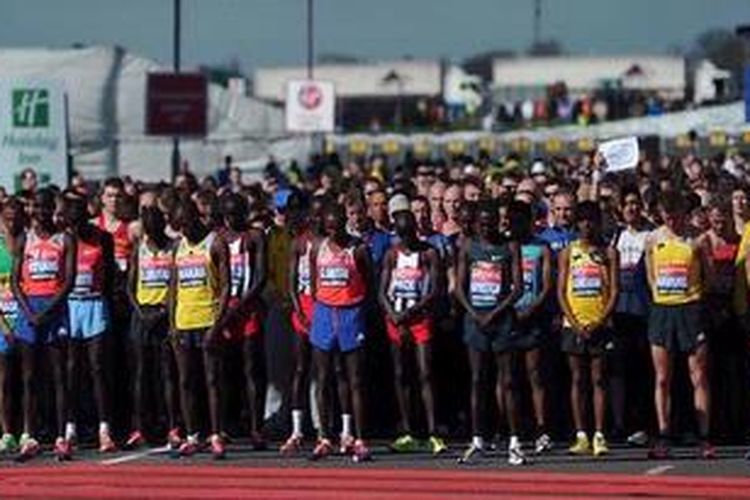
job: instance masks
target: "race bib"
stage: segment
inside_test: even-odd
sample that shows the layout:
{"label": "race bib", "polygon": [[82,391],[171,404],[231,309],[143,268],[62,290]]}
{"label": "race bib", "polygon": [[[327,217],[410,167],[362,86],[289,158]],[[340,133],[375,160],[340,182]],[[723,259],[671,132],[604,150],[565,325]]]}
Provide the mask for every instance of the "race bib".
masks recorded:
{"label": "race bib", "polygon": [[657,268],[656,284],[657,292],[662,295],[683,295],[687,293],[688,287],[688,282],[689,270],[687,265],[683,264],[668,264]]}

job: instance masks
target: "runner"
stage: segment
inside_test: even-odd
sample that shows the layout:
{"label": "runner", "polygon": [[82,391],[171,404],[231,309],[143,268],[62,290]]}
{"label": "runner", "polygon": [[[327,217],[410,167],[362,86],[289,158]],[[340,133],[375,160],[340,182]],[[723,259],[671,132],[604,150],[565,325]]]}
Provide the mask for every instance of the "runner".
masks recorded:
{"label": "runner", "polygon": [[659,435],[648,454],[649,458],[662,459],[669,457],[673,357],[677,354],[687,355],[691,381],[693,388],[693,402],[699,429],[701,444],[700,456],[707,459],[714,458],[716,453],[709,440],[710,404],[707,363],[708,352],[701,308],[704,288],[710,289],[712,270],[709,249],[699,244],[687,232],[685,203],[679,193],[669,191],[659,199],[659,210],[663,224],[653,232],[647,241],[646,250],[647,275],[654,304],[650,312],[648,331],[655,374],[655,398]]}
{"label": "runner", "polygon": [[[576,433],[575,443],[568,450],[573,454],[592,454],[597,458],[610,452],[604,434],[607,396],[606,385],[606,366],[607,356],[614,348],[614,343],[610,318],[616,304],[618,291],[618,250],[603,245],[601,211],[595,202],[585,201],[578,204],[575,215],[579,238],[560,252],[558,259],[558,298],[564,317],[561,344],[562,351],[567,354],[568,362],[571,372],[571,406]],[[591,444],[586,429],[587,388],[585,382],[585,375],[589,375],[593,389],[593,403],[595,432]]]}
{"label": "runner", "polygon": [[174,242],[165,235],[166,220],[159,208],[147,206],[141,208],[140,220],[143,234],[136,244],[136,249],[131,256],[128,291],[133,311],[130,331],[131,337],[132,385],[133,394],[131,426],[133,430],[124,446],[127,450],[143,445],[146,439],[144,421],[148,415],[156,425],[157,409],[161,405],[153,405],[147,412],[147,395],[151,393],[151,401],[156,402],[160,392],[157,388],[162,387],[169,431],[167,441],[169,446],[175,446],[179,440],[179,430],[176,425],[175,389],[169,349],[167,344],[169,324],[166,306],[171,278]]}
{"label": "runner", "polygon": [[[0,205],[0,426],[3,434],[0,440],[0,453],[15,453],[18,449],[18,441],[13,433],[12,390],[12,359],[14,340],[14,330],[19,312],[19,306],[13,294],[11,279],[13,268],[13,253],[16,243],[23,233],[24,227],[24,213],[23,206],[17,198],[11,197],[4,200]],[[36,386],[31,388],[36,391]]]}
{"label": "runner", "polygon": [[227,193],[219,200],[225,229],[222,234],[229,252],[231,281],[229,303],[225,318],[223,336],[230,342],[229,349],[241,352],[246,395],[249,407],[250,423],[250,438],[253,449],[260,450],[267,448],[261,432],[265,408],[266,384],[265,354],[262,325],[262,303],[260,295],[265,284],[266,276],[266,254],[263,233],[248,227],[248,206],[246,198],[236,193]]}
{"label": "runner", "polygon": [[199,435],[197,397],[201,365],[198,355],[202,358],[202,367],[207,391],[211,434],[209,438],[212,455],[218,459],[225,457],[225,444],[221,435],[220,394],[219,380],[221,365],[221,352],[220,335],[223,328],[231,282],[228,250],[224,241],[206,227],[201,220],[194,202],[183,199],[178,206],[175,215],[175,222],[182,235],[175,249],[174,265],[176,271],[172,275],[168,306],[172,336],[171,343],[175,356],[179,380],[181,408],[187,432],[187,439],[179,446],[177,456],[188,457],[196,453],[200,446]]}
{"label": "runner", "polygon": [[432,370],[432,339],[434,326],[432,318],[432,309],[438,294],[440,264],[436,249],[418,238],[415,218],[407,197],[402,194],[391,198],[388,208],[399,243],[389,249],[386,254],[381,277],[379,299],[384,311],[388,336],[391,342],[391,351],[394,367],[395,390],[399,409],[399,423],[402,434],[390,447],[397,452],[415,451],[419,445],[412,435],[409,415],[408,395],[413,381],[407,379],[405,365],[415,361],[418,366],[420,387],[426,417],[430,448],[434,456],[447,450],[445,443],[436,433]]}
{"label": "runner", "polygon": [[[472,442],[459,461],[464,464],[485,450],[484,435],[487,431],[487,415],[489,400],[489,381],[493,352],[498,357],[498,378],[503,379],[500,359],[504,341],[512,329],[513,305],[522,292],[520,253],[518,245],[501,237],[499,230],[499,210],[493,202],[485,201],[477,205],[476,236],[465,239],[458,254],[456,297],[465,310],[463,340],[467,347],[471,373],[471,400]],[[517,433],[519,429],[512,428],[508,451],[510,464],[519,465],[526,462]],[[497,386],[496,397],[499,408],[503,403],[502,390]]]}
{"label": "runner", "polygon": [[[103,453],[115,451],[116,447],[110,432],[111,412],[109,393],[111,371],[107,369],[110,359],[107,352],[106,333],[111,329],[110,306],[115,266],[113,242],[110,235],[89,223],[87,205],[84,198],[69,194],[64,201],[64,215],[70,232],[76,240],[77,246],[76,271],[74,285],[68,297],[69,328],[67,338],[68,342],[67,357],[67,385],[71,397],[65,434],[66,441],[75,443],[77,436],[76,423],[78,411],[74,403],[80,391],[80,378],[83,366],[88,366],[94,389],[94,395],[99,421],[99,451]],[[82,356],[87,357],[87,363],[83,362]]]}
{"label": "runner", "polygon": [[53,220],[56,202],[54,193],[44,187],[34,195],[30,207],[31,228],[19,238],[14,257],[12,280],[13,293],[18,303],[20,312],[17,321],[14,338],[21,354],[22,374],[24,381],[24,431],[20,440],[20,459],[35,457],[39,450],[39,443],[32,437],[36,394],[34,387],[35,379],[34,352],[37,346],[43,347],[45,359],[51,365],[56,400],[57,434],[54,451],[61,461],[71,457],[71,442],[65,438],[65,426],[67,419],[66,367],[63,337],[67,335],[68,327],[67,298],[73,286],[76,266],[76,244],[73,237],[55,227]]}
{"label": "runner", "polygon": [[340,403],[344,415],[350,414],[348,410],[350,398],[355,422],[357,438],[349,445],[352,434],[350,419],[342,418],[342,450],[352,448],[354,462],[370,460],[370,453],[363,440],[365,411],[363,397],[361,350],[366,335],[365,316],[365,302],[372,273],[372,266],[367,246],[346,232],[346,215],[341,205],[333,205],[326,208],[323,218],[326,237],[313,247],[311,261],[312,291],[315,302],[309,340],[314,347],[313,360],[317,373],[317,387],[316,396],[320,417],[319,439],[312,455],[313,460],[323,458],[332,453],[332,444],[327,436],[330,429],[328,397],[329,380],[337,357],[344,370],[336,371],[337,383],[344,377],[347,383],[338,385],[349,390],[339,390]]}

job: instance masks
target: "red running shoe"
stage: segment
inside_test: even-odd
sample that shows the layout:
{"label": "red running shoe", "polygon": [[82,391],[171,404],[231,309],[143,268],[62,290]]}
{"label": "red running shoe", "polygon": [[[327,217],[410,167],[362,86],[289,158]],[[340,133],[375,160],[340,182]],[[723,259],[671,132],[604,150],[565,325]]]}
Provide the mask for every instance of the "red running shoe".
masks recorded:
{"label": "red running shoe", "polygon": [[112,439],[110,434],[107,430],[99,433],[99,453],[109,453],[117,451],[117,447],[115,443]]}
{"label": "red running shoe", "polygon": [[139,448],[145,444],[145,438],[140,430],[134,430],[129,436],[125,444],[123,445],[123,449],[127,450],[131,450]]}
{"label": "red running shoe", "polygon": [[210,439],[210,447],[212,455],[214,459],[222,459],[226,456],[226,451],[224,442],[222,438],[219,434],[213,434]]}
{"label": "red running shoe", "polygon": [[370,451],[366,446],[362,439],[358,439],[354,442],[353,449],[353,453],[352,457],[354,462],[357,463],[369,461],[372,459]]}
{"label": "red running shoe", "polygon": [[716,450],[714,446],[708,441],[704,441],[701,445],[700,455],[702,459],[711,460],[717,458]]}
{"label": "red running shoe", "polygon": [[199,447],[198,442],[196,438],[191,436],[181,444],[178,449],[178,457],[189,457],[193,455],[199,451]]}
{"label": "red running shoe", "polygon": [[302,436],[292,435],[286,441],[280,448],[280,454],[284,456],[290,456],[298,454],[302,450],[302,446],[303,440]]}
{"label": "red running shoe", "polygon": [[72,445],[70,441],[62,437],[58,437],[55,442],[54,446],[53,451],[58,461],[68,461],[72,459]]}
{"label": "red running shoe", "polygon": [[319,439],[310,457],[310,459],[314,461],[319,460],[328,456],[333,452],[333,447],[329,439],[321,438],[323,439]]}
{"label": "red running shoe", "polygon": [[168,433],[167,438],[167,448],[172,450],[179,449],[183,441],[180,435],[180,429],[176,427],[171,429]]}

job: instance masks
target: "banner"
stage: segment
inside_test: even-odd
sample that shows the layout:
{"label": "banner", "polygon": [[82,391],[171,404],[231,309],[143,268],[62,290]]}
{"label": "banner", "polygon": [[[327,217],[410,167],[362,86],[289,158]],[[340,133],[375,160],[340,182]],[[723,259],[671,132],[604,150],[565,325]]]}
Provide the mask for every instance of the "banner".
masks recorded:
{"label": "banner", "polygon": [[184,136],[205,136],[207,132],[207,113],[208,103],[206,78],[203,74],[179,73],[149,73],[147,77],[146,135],[169,136],[175,137]]}
{"label": "banner", "polygon": [[0,185],[11,191],[15,190],[17,177],[24,168],[33,168],[42,184],[53,183],[65,188],[68,182],[67,147],[67,113],[64,89],[60,82],[30,78],[16,78],[12,79],[0,79]]}
{"label": "banner", "polygon": [[335,90],[332,82],[309,80],[290,80],[287,85],[286,106],[286,129],[290,132],[333,132],[335,125]]}
{"label": "banner", "polygon": [[599,153],[603,156],[606,162],[606,172],[613,172],[635,168],[639,160],[639,146],[637,137],[628,137],[628,138],[613,140],[601,143],[598,148]]}

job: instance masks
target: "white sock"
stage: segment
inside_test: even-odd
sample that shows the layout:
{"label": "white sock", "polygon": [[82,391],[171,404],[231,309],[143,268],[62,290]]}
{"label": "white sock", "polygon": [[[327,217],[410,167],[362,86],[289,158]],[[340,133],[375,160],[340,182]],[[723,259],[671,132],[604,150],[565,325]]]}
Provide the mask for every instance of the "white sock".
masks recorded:
{"label": "white sock", "polygon": [[596,431],[594,435],[594,438],[597,439],[604,439],[604,435],[603,432],[599,431]]}
{"label": "white sock", "polygon": [[352,414],[342,414],[342,428],[341,437],[348,437],[352,436]]}
{"label": "white sock", "polygon": [[198,432],[187,436],[187,441],[191,443],[192,444],[197,444],[199,441],[199,436]]}
{"label": "white sock", "polygon": [[76,424],[72,422],[68,422],[65,427],[65,439],[68,440],[74,440],[76,437]]}
{"label": "white sock", "polygon": [[292,412],[292,422],[293,428],[292,435],[296,437],[301,437],[303,434],[302,430],[303,420],[303,411],[295,408]]}
{"label": "white sock", "polygon": [[583,438],[587,438],[587,435],[585,431],[579,430],[578,432],[577,430],[576,437],[579,439]]}
{"label": "white sock", "polygon": [[99,425],[99,434],[109,434],[109,426],[107,422],[102,421]]}
{"label": "white sock", "polygon": [[510,435],[509,445],[509,449],[515,449],[520,448],[520,442],[517,435],[513,435],[511,437]]}
{"label": "white sock", "polygon": [[472,445],[478,448],[484,449],[484,444],[483,437],[478,435],[474,435],[472,439]]}

